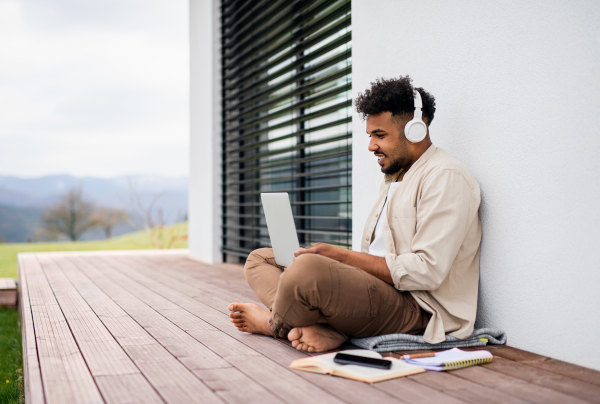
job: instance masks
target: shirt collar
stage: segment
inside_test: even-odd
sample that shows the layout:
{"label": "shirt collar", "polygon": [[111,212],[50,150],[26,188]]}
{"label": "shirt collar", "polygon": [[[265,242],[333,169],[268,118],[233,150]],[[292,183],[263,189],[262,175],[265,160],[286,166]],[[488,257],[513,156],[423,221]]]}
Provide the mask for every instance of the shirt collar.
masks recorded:
{"label": "shirt collar", "polygon": [[[435,152],[438,148],[432,143],[429,147],[417,160],[410,168],[406,175],[414,171],[419,167],[426,163],[429,159]],[[383,177],[386,184],[396,182],[399,177],[403,171],[402,169],[396,173],[392,174],[387,174]]]}

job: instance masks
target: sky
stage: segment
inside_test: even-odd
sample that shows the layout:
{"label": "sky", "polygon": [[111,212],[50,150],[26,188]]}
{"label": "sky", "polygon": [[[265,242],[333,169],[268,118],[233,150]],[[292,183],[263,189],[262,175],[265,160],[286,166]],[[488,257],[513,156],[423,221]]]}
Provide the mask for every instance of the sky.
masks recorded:
{"label": "sky", "polygon": [[188,0],[0,0],[0,175],[11,175],[28,178],[57,174],[70,174],[78,177],[91,176],[107,178],[128,175],[156,175],[171,177],[188,175],[189,96]]}

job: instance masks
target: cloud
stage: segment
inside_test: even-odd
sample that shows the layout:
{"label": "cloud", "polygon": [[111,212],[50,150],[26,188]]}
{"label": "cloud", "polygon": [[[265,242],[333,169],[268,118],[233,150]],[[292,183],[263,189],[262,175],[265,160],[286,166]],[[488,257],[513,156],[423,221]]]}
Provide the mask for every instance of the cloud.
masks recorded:
{"label": "cloud", "polygon": [[128,0],[87,2],[64,0],[0,0],[0,133],[0,173],[33,176],[60,173],[78,175],[111,176],[142,173],[151,173],[174,176],[187,175],[189,65],[188,60],[188,2],[159,0],[137,1]]}

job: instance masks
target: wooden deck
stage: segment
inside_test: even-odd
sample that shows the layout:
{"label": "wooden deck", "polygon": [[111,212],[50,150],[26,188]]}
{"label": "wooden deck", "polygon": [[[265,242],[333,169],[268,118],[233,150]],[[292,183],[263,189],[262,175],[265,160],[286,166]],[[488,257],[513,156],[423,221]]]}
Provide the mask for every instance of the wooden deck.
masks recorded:
{"label": "wooden deck", "polygon": [[187,259],[185,252],[114,252],[23,254],[19,256],[20,278],[19,287],[23,334],[23,347],[26,401],[32,403],[309,403],[600,403],[600,372],[572,365],[509,347],[488,347],[495,357],[491,364],[442,373],[430,372],[371,385],[339,378],[289,370],[287,366],[294,360],[308,355],[292,348],[287,341],[238,332],[229,321],[227,306],[232,301],[256,301],[245,281],[240,266],[227,264],[210,266]]}

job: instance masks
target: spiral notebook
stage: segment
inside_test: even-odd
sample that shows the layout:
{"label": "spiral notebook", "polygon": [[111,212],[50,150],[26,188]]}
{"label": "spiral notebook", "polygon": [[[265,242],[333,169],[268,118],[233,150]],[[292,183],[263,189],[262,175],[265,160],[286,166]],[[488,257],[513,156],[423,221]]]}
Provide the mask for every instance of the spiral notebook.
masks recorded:
{"label": "spiral notebook", "polygon": [[435,357],[412,359],[404,360],[408,363],[422,367],[427,370],[438,371],[452,370],[492,362],[493,356],[490,352],[485,350],[473,351],[463,351],[457,348],[454,348],[449,350],[435,353]]}

